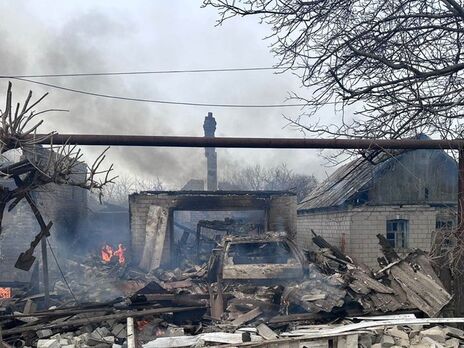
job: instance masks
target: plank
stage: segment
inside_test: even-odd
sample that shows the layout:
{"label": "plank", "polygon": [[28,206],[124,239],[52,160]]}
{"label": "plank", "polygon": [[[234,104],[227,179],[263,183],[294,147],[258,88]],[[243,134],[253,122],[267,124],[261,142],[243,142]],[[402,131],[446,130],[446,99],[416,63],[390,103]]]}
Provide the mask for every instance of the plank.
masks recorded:
{"label": "plank", "polygon": [[121,313],[99,316],[83,318],[57,323],[34,325],[26,327],[21,327],[9,329],[3,331],[3,336],[30,331],[35,331],[41,329],[52,329],[66,327],[73,327],[85,325],[93,323],[99,323],[103,321],[122,319],[129,317],[140,317],[149,316],[166,313],[173,313],[205,308],[198,306],[196,307],[171,307],[142,310],[141,311],[135,310],[128,311]]}
{"label": "plank", "polygon": [[278,339],[278,335],[264,323],[262,323],[257,326],[257,333],[266,340]]}
{"label": "plank", "polygon": [[367,274],[359,270],[354,270],[351,272],[351,276],[362,283],[363,284],[370,289],[376,291],[374,292],[389,294],[394,294],[394,291],[389,287],[379,282],[371,277]]}
{"label": "plank", "polygon": [[250,311],[238,316],[235,320],[232,321],[232,325],[237,326],[239,326],[252,320],[262,314],[262,312],[260,308],[258,307],[251,310]]}

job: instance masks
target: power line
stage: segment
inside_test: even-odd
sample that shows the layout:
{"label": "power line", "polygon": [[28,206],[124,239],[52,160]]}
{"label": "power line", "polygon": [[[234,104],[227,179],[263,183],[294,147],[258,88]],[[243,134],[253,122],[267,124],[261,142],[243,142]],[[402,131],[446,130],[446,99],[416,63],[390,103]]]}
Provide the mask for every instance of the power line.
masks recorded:
{"label": "power line", "polygon": [[33,80],[24,78],[0,76],[0,78],[9,78],[25,82],[31,83],[65,91],[86,95],[103,98],[137,102],[152,103],[157,104],[180,105],[187,106],[208,107],[231,108],[276,108],[299,107],[303,107],[308,105],[308,103],[278,104],[237,104],[207,103],[172,101],[152,99],[138,98],[91,92],[48,83]]}
{"label": "power line", "polygon": [[256,71],[279,70],[285,70],[291,67],[246,67],[244,68],[227,68],[205,69],[164,70],[133,71],[105,72],[81,73],[68,73],[46,74],[15,75],[0,75],[0,78],[42,78],[65,77],[77,77],[100,76],[108,76],[131,75],[142,75],[165,74],[197,73],[227,72],[235,72]]}

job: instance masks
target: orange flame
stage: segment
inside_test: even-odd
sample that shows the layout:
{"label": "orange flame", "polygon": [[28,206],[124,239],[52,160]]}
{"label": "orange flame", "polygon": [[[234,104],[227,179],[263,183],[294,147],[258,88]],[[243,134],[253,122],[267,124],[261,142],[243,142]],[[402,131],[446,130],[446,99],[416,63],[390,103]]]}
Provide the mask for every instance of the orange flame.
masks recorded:
{"label": "orange flame", "polygon": [[104,263],[109,263],[113,257],[117,257],[118,259],[119,264],[123,265],[126,261],[125,253],[126,249],[122,244],[118,244],[118,249],[114,250],[112,246],[106,244],[102,247],[101,252],[101,258]]}
{"label": "orange flame", "polygon": [[118,247],[119,248],[115,251],[114,251],[113,255],[118,257],[118,260],[121,265],[125,263],[126,259],[125,258],[125,254],[126,248],[124,248],[122,244],[119,244]]}
{"label": "orange flame", "polygon": [[113,255],[113,248],[109,245],[104,245],[101,250],[101,256],[102,260],[104,263],[108,263],[110,262]]}
{"label": "orange flame", "polygon": [[0,298],[6,299],[7,298],[11,298],[12,296],[12,292],[11,288],[7,287],[0,287]]}

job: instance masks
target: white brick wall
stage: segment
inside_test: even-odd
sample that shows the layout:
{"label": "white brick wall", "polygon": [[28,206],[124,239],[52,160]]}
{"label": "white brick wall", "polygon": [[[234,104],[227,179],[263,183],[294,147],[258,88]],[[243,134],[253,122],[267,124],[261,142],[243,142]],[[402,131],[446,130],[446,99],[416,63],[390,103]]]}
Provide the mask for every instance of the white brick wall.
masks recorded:
{"label": "white brick wall", "polygon": [[386,221],[392,219],[405,219],[409,221],[409,250],[419,248],[425,251],[429,251],[431,247],[432,236],[435,228],[437,214],[441,213],[441,209],[428,206],[386,206],[370,207],[366,206],[349,210],[342,211],[302,213],[298,214],[297,226],[298,230],[298,242],[301,247],[306,248],[311,247],[311,229],[325,238],[329,243],[341,247],[344,238],[346,244],[345,251],[353,258],[374,268],[378,268],[377,257],[382,256],[378,243],[377,234],[386,235]]}
{"label": "white brick wall", "polygon": [[312,242],[312,237],[311,228],[318,234],[322,235],[328,242],[341,248],[345,245],[345,251],[350,239],[350,228],[351,218],[349,213],[335,211],[337,212],[318,212],[307,214],[299,214],[297,220],[297,240],[300,246],[306,249],[310,249],[313,247]]}

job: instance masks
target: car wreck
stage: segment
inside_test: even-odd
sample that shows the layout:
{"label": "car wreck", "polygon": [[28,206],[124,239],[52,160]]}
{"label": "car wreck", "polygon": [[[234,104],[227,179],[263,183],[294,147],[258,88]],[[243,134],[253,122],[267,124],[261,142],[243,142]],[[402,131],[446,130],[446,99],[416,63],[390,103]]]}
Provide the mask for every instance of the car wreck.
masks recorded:
{"label": "car wreck", "polygon": [[284,234],[274,233],[267,233],[263,235],[249,236],[226,236],[223,240],[219,248],[214,250],[209,263],[208,279],[212,281],[219,279],[225,282],[231,282],[236,281],[282,285],[286,282],[293,280],[301,280],[307,273],[308,267],[308,263],[303,254],[298,248],[294,242]]}

